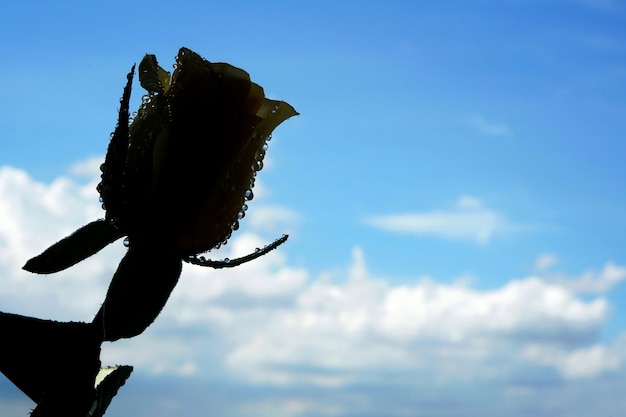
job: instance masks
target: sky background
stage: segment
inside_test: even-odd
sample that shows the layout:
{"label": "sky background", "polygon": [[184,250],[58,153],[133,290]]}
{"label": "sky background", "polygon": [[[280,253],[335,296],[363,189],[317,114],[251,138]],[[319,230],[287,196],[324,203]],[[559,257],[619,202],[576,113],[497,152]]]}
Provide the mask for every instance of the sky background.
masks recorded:
{"label": "sky background", "polygon": [[[135,365],[134,373],[110,406],[107,417],[221,416],[225,417],[410,416],[626,416],[626,245],[626,164],[626,4],[618,0],[333,1],[277,2],[226,1],[148,2],[1,2],[0,39],[0,311],[59,320],[90,321],[102,302],[110,279],[125,250],[120,241],[69,270],[50,276],[35,276],[20,270],[25,261],[87,222],[104,216],[95,188],[128,70],[147,53],[155,53],[162,67],[170,68],[181,45],[215,62],[227,62],[246,70],[271,98],[288,101],[302,114],[277,128],[243,225],[224,248],[209,255],[215,259],[246,254],[287,232],[291,239],[276,252],[233,270],[220,271],[185,265],[179,284],[157,322],[136,339],[103,344],[102,363]],[[0,379],[0,415],[25,415],[34,405],[5,379]],[[131,107],[137,108],[143,92],[135,82]]]}

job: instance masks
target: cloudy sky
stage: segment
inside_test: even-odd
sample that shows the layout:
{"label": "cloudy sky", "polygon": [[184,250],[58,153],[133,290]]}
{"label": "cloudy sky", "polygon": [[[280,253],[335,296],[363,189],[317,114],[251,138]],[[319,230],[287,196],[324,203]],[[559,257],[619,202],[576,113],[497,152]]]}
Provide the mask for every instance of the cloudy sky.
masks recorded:
{"label": "cloudy sky", "polygon": [[[317,417],[322,416],[626,416],[626,193],[626,6],[618,0],[335,1],[277,2],[234,1],[160,2],[6,2],[1,3],[0,46],[0,311],[59,320],[90,321],[102,302],[111,276],[126,249],[120,241],[66,272],[39,277],[20,270],[25,261],[86,222],[103,217],[95,187],[128,70],[147,53],[155,53],[163,67],[170,68],[179,47],[186,46],[210,60],[227,62],[247,70],[268,96],[290,102],[301,114],[276,129],[247,216],[227,246],[208,255],[215,259],[243,255],[287,232],[291,239],[276,252],[233,270],[220,271],[185,265],[179,284],[158,321],[138,338],[103,345],[103,364],[133,364],[136,370],[109,409],[107,416]],[[34,404],[0,378],[0,415],[25,415]],[[136,82],[131,106],[137,107],[142,93]]]}

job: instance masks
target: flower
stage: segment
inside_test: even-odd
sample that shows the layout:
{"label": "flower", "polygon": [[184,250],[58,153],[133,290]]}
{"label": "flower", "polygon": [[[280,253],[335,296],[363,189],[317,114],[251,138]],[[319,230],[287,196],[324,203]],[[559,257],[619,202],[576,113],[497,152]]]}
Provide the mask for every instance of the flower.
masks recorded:
{"label": "flower", "polygon": [[[288,103],[265,99],[263,88],[252,82],[245,71],[225,63],[211,63],[188,49],[181,48],[176,59],[176,68],[172,77],[158,65],[153,55],[146,55],[139,68],[139,80],[149,93],[130,126],[126,160],[122,177],[120,196],[109,196],[106,190],[120,185],[116,178],[109,187],[110,176],[105,162],[100,189],[104,204],[108,207],[110,198],[119,198],[107,212],[107,216],[128,232],[130,241],[140,238],[171,242],[181,254],[188,255],[207,251],[224,243],[237,228],[239,219],[245,215],[246,201],[252,198],[252,189],[256,172],[261,169],[268,139],[275,127],[297,113]],[[114,152],[114,157],[119,158],[125,149],[121,153]]]}
{"label": "flower", "polygon": [[[159,66],[154,55],[146,55],[139,66],[139,82],[148,92],[129,127],[129,104],[134,67],[129,74],[121,101],[118,123],[112,137],[102,169],[102,180],[98,187],[107,221],[99,220],[90,223],[27,262],[23,269],[38,273],[52,273],[65,269],[86,258],[123,236],[128,236],[128,243],[139,240],[155,242],[171,247],[185,259],[193,263],[217,267],[226,266],[219,263],[201,262],[195,255],[218,247],[228,239],[247,209],[246,201],[253,198],[252,190],[256,174],[263,166],[263,159],[272,131],[287,118],[299,114],[287,102],[266,99],[262,87],[252,82],[245,71],[225,63],[211,63],[185,47],[179,50],[173,75]],[[283,242],[283,237],[269,247]]]}
{"label": "flower", "polygon": [[179,278],[183,261],[213,267],[235,266],[263,255],[285,241],[286,235],[253,254],[231,261],[208,261],[195,255],[218,247],[227,241],[245,214],[246,202],[251,199],[255,176],[260,169],[271,133],[283,121],[298,114],[289,103],[267,99],[261,86],[250,81],[249,73],[225,63],[211,63],[185,47],[181,48],[176,58],[175,70],[172,75],[159,66],[154,55],[146,55],[139,66],[139,82],[148,92],[129,126],[129,105],[134,67],[128,75],[121,102],[117,126],[111,137],[98,188],[107,218],[89,223],[26,263],[23,269],[38,273],[52,273],[66,268],[88,257],[124,235],[129,250],[120,263],[109,287],[106,298],[92,324],[102,331],[103,341],[138,335],[153,322],[160,312]]}

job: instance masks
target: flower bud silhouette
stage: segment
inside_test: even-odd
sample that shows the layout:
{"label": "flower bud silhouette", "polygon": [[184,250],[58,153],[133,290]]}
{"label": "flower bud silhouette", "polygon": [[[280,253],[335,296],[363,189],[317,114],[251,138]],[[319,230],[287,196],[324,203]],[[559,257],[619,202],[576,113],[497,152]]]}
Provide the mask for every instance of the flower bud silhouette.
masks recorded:
{"label": "flower bud silhouette", "polygon": [[[194,254],[207,251],[225,242],[236,227],[246,200],[250,194],[256,172],[261,168],[267,139],[271,133],[282,121],[298,113],[287,103],[265,99],[263,88],[252,82],[245,71],[225,63],[211,63],[183,47],[176,58],[176,69],[172,77],[158,65],[153,55],[147,55],[139,67],[139,79],[148,92],[129,129],[130,134],[127,149],[125,143],[108,151],[113,158],[125,159],[121,173],[113,173],[105,162],[100,189],[108,217],[129,233],[131,242],[135,237],[171,241],[181,254]],[[121,169],[115,164],[111,164],[114,169]]]}
{"label": "flower bud silhouette", "polygon": [[181,48],[176,58],[175,70],[172,75],[159,66],[154,55],[146,55],[139,66],[139,83],[148,92],[129,126],[129,104],[134,67],[129,74],[121,101],[118,122],[107,151],[98,188],[107,218],[90,223],[27,262],[23,269],[38,273],[52,273],[66,268],[92,255],[110,243],[124,236],[129,249],[114,275],[105,300],[92,323],[101,329],[105,341],[139,335],[159,314],[179,278],[183,261],[216,268],[235,266],[264,254],[286,241],[286,235],[253,254],[230,261],[207,261],[197,255],[225,244],[247,210],[246,201],[251,199],[256,174],[261,168],[271,133],[283,121],[298,114],[289,103],[267,99],[261,86],[252,82],[245,71],[225,63],[211,63],[185,47]]}

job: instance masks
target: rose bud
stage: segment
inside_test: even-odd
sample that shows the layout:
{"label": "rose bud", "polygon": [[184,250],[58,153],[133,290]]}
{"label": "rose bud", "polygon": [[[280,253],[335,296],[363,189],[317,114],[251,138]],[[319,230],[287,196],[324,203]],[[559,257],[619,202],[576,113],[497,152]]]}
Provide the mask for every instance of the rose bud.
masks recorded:
{"label": "rose bud", "polygon": [[126,181],[126,208],[129,217],[127,228],[132,233],[157,239],[173,240],[177,249],[183,254],[195,254],[209,250],[225,242],[237,224],[246,200],[246,195],[250,196],[256,172],[261,168],[267,139],[276,126],[287,118],[296,114],[295,110],[286,103],[266,99],[262,88],[252,82],[245,71],[227,64],[210,63],[184,47],[178,54],[176,67],[170,87],[167,77],[152,56],[147,56],[139,67],[140,80],[147,77],[150,81],[141,83],[152,93],[140,108],[131,126],[127,160],[128,171],[133,172]]}
{"label": "rose bud", "polygon": [[148,92],[129,127],[128,111],[134,67],[130,74],[121,101],[118,124],[114,132],[102,168],[102,180],[98,187],[107,218],[90,223],[27,262],[24,269],[38,273],[52,273],[66,268],[84,259],[123,236],[129,249],[114,275],[105,300],[93,323],[102,329],[104,341],[138,335],[156,318],[177,282],[181,269],[181,260],[200,265],[218,268],[239,265],[264,254],[286,241],[286,236],[248,256],[230,261],[210,261],[196,255],[224,245],[247,210],[246,201],[251,199],[256,172],[260,170],[271,133],[284,120],[298,114],[289,103],[267,99],[262,88],[253,82],[245,71],[224,63],[211,63],[188,49],[180,48],[173,76],[159,66],[154,55],[146,55],[139,67],[139,82]]}

